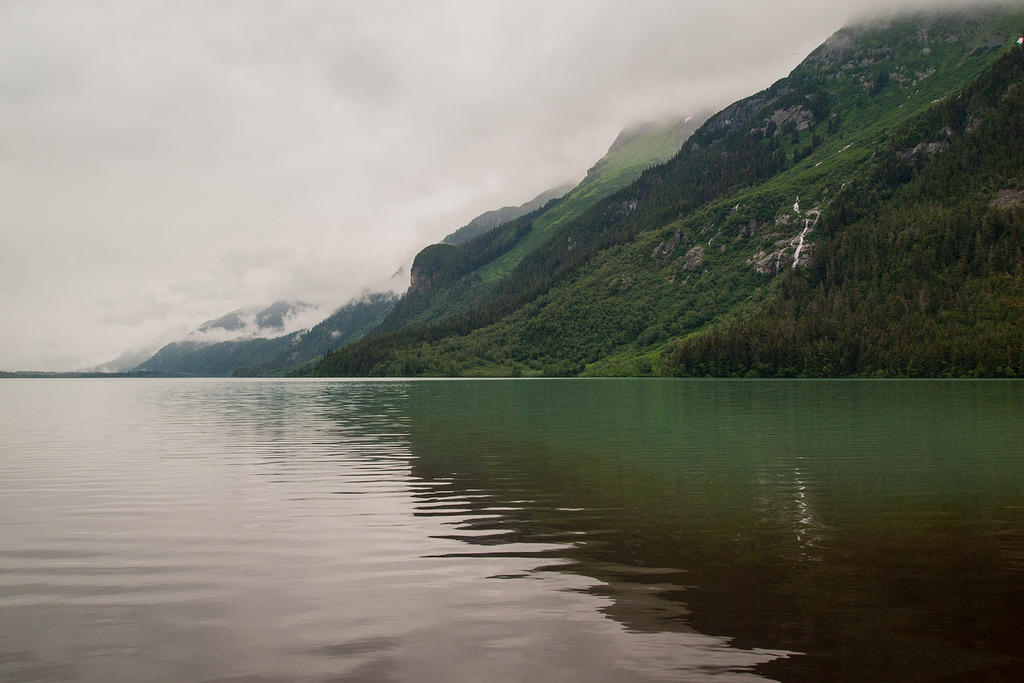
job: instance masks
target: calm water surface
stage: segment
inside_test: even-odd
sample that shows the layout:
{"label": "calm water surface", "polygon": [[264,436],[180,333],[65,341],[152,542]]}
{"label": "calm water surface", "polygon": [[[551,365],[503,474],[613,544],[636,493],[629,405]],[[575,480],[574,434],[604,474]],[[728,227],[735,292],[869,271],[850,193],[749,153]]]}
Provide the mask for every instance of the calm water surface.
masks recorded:
{"label": "calm water surface", "polygon": [[322,681],[945,680],[1024,681],[1024,382],[839,382],[566,380],[393,382],[110,380],[0,380],[0,681]]}

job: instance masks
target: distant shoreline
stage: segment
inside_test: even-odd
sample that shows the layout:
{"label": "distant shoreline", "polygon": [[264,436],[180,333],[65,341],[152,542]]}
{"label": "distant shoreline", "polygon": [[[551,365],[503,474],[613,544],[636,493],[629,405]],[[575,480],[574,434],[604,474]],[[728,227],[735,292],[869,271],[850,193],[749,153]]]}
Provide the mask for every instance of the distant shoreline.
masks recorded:
{"label": "distant shoreline", "polygon": [[0,371],[0,380],[24,378],[37,379],[95,378],[176,379],[207,379],[211,380],[238,379],[309,379],[320,380],[403,381],[472,380],[518,380],[573,379],[584,380],[607,379],[692,380],[745,381],[871,381],[875,382],[896,381],[1020,381],[1024,379],[1019,377],[949,376],[920,376],[916,377],[896,376],[876,377],[855,375],[836,377],[810,376],[806,377],[776,376],[754,377],[626,375],[545,377],[541,376],[516,377],[499,375],[491,376],[375,376],[371,377],[349,376],[314,376],[284,377],[277,375],[230,376],[198,375],[175,375],[144,371],[111,373],[95,372]]}
{"label": "distant shoreline", "polygon": [[0,371],[0,379],[7,378],[136,378],[159,377],[159,374],[148,372],[58,372],[36,371]]}

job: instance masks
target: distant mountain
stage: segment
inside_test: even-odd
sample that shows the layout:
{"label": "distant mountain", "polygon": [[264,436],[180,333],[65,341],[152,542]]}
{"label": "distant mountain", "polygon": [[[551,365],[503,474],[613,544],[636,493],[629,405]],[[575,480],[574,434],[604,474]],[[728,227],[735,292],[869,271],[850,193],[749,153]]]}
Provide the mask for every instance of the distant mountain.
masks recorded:
{"label": "distant mountain", "polygon": [[475,218],[466,225],[445,237],[442,241],[447,244],[456,245],[463,244],[496,227],[539,209],[552,200],[560,198],[575,187],[571,184],[567,184],[547,191],[527,202],[516,207],[508,206],[486,212]]}
{"label": "distant mountain", "polygon": [[266,307],[254,307],[238,309],[216,319],[205,322],[199,326],[198,331],[202,333],[220,331],[247,333],[251,336],[261,336],[274,333],[281,334],[285,333],[289,317],[293,318],[315,307],[303,302],[279,300]]}
{"label": "distant mountain", "polygon": [[[350,302],[314,327],[279,336],[236,339],[221,342],[181,341],[167,344],[149,359],[135,367],[133,371],[175,376],[282,375],[291,368],[313,360],[330,351],[362,337],[377,325],[395,303],[396,297],[390,294],[369,294]],[[262,321],[259,330],[280,329],[279,322],[296,310],[296,306],[275,304],[264,309],[234,312],[205,324],[199,330],[224,329],[248,329]],[[233,327],[239,319],[244,325]]]}
{"label": "distant mountain", "polygon": [[[306,320],[317,308],[307,303],[297,301],[279,300],[267,306],[257,306],[237,309],[220,317],[203,323],[184,339],[180,340],[181,348],[202,348],[218,342],[241,341],[259,338],[275,338],[309,326]],[[152,344],[145,348],[128,350],[112,360],[89,369],[84,372],[112,373],[132,371],[145,364],[164,347],[158,344]],[[173,344],[167,346],[177,348]]]}
{"label": "distant mountain", "polygon": [[311,371],[321,375],[580,375],[869,376],[1021,376],[1024,370],[1024,49],[1014,44],[1024,23],[1024,10],[990,7],[909,15],[840,29],[781,81],[714,114],[689,137],[675,156],[614,188],[589,195],[646,137],[620,139],[582,184],[560,200],[460,245],[432,245],[416,256],[411,288],[376,334],[325,356]]}
{"label": "distant mountain", "polygon": [[113,373],[128,372],[147,360],[158,350],[157,347],[150,347],[139,350],[127,350],[114,359],[90,369],[86,372]]}

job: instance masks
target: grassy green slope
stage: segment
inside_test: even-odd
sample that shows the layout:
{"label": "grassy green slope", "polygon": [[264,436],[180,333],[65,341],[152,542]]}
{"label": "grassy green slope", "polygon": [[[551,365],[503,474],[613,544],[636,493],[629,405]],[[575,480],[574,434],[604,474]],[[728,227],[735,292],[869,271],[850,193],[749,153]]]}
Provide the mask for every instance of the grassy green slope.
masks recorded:
{"label": "grassy green slope", "polygon": [[699,124],[699,120],[691,118],[638,126],[624,131],[578,185],[562,197],[547,203],[531,212],[477,235],[472,239],[442,246],[432,244],[418,254],[412,268],[413,279],[418,281],[382,324],[380,331],[384,332],[427,323],[454,315],[463,314],[482,304],[502,279],[532,251],[543,244],[557,227],[571,221],[599,200],[634,181],[644,170],[673,156]]}
{"label": "grassy green slope", "polygon": [[698,128],[704,117],[675,120],[658,124],[648,124],[624,131],[611,146],[605,156],[592,167],[584,179],[557,204],[536,218],[529,233],[511,249],[493,262],[479,269],[479,277],[486,283],[494,283],[507,275],[526,255],[544,244],[558,227],[578,216],[596,202],[633,182],[649,167],[666,161],[674,156],[688,137]]}
{"label": "grassy green slope", "polygon": [[[799,273],[811,263],[822,231],[815,221],[846,185],[870,177],[884,160],[918,142],[892,139],[901,124],[935,107],[987,69],[1007,47],[1023,18],[1020,12],[907,18],[885,24],[840,31],[787,78],[714,116],[688,141],[678,157],[552,231],[545,248],[532,251],[498,284],[496,294],[474,314],[449,325],[413,330],[326,358],[317,371],[329,374],[643,374],[678,370],[679,340],[753,314],[781,296],[806,226]],[[666,347],[673,362],[662,362]],[[798,195],[801,213],[793,210]]]}
{"label": "grassy green slope", "polygon": [[546,191],[529,201],[516,207],[508,206],[499,209],[486,212],[475,218],[466,225],[445,237],[442,242],[447,244],[456,245],[464,244],[481,235],[501,225],[512,221],[522,216],[537,210],[552,200],[560,198],[573,189],[573,185],[569,184]]}

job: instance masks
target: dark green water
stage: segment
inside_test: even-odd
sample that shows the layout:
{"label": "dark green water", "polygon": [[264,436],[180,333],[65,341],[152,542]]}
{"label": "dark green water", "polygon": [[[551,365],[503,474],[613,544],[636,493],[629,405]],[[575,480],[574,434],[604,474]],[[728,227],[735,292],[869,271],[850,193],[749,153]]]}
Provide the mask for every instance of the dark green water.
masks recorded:
{"label": "dark green water", "polygon": [[419,382],[6,380],[0,391],[0,680],[757,680],[1024,681],[1024,382],[972,382],[556,380]]}

